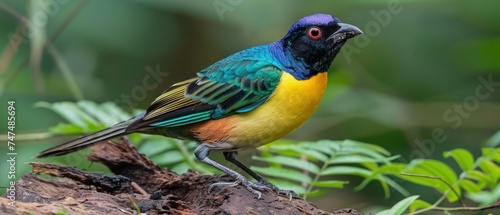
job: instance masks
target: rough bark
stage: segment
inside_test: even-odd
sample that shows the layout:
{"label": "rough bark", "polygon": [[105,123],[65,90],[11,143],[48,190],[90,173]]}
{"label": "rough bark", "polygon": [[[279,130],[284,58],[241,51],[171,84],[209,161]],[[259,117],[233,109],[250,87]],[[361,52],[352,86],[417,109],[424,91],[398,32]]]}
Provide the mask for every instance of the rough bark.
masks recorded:
{"label": "rough bark", "polygon": [[[0,214],[53,214],[57,212],[66,211],[70,214],[137,214],[137,210],[146,214],[248,214],[321,214],[352,215],[361,214],[351,209],[344,209],[332,212],[321,210],[311,203],[295,197],[290,201],[288,197],[279,196],[273,193],[264,193],[261,200],[241,186],[233,186],[213,189],[209,194],[208,188],[211,183],[222,181],[232,181],[229,177],[224,175],[204,176],[192,171],[179,175],[167,169],[162,169],[150,160],[137,152],[136,148],[123,139],[122,143],[110,142],[94,146],[92,153],[88,156],[89,160],[106,165],[116,175],[110,176],[86,172],[72,167],[36,162],[29,163],[33,168],[32,172],[23,176],[17,183],[17,200],[15,209],[8,205],[9,200],[5,198],[0,198]],[[35,174],[45,174],[57,177],[49,179],[40,178]]]}

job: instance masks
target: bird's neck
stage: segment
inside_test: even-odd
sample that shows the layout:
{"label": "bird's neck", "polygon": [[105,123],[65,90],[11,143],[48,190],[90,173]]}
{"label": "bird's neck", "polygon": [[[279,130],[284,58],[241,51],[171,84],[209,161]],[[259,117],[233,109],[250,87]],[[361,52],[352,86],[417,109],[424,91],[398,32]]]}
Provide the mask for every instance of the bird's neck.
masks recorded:
{"label": "bird's neck", "polygon": [[299,60],[293,58],[289,50],[285,49],[282,41],[278,41],[269,45],[269,50],[277,60],[282,68],[279,68],[289,73],[294,76],[298,80],[306,80],[312,77],[321,72],[326,72],[328,68],[323,69],[325,70],[319,71],[312,66],[303,61]]}

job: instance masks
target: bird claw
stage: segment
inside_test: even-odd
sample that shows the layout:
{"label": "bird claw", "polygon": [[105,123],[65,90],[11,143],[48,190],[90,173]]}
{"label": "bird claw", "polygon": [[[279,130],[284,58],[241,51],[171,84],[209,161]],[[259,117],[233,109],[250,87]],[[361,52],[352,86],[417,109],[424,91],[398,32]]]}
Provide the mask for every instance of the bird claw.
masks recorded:
{"label": "bird claw", "polygon": [[233,181],[235,182],[217,182],[210,185],[208,189],[208,193],[211,193],[211,190],[215,187],[231,186],[231,187],[239,185],[239,182],[237,181]]}
{"label": "bird claw", "polygon": [[240,179],[233,182],[217,182],[210,185],[208,189],[208,193],[212,193],[211,192],[214,187],[233,186],[241,185],[245,186],[246,189],[258,197],[256,198],[259,199],[262,197],[262,192],[275,192],[279,195],[289,196],[290,201],[291,201],[293,196],[297,196],[298,198],[299,194],[298,193],[292,190],[282,190],[278,188],[278,187],[271,183],[266,180],[261,180],[260,182],[256,183],[253,182],[246,179]]}
{"label": "bird claw", "polygon": [[296,191],[292,190],[283,190],[278,188],[278,187],[266,180],[262,180],[256,184],[267,187],[271,190],[277,193],[280,195],[288,196],[290,201],[292,200],[293,196],[295,196],[299,197],[299,195]]}
{"label": "bird claw", "polygon": [[293,197],[294,196],[299,197],[299,195],[296,191],[292,190],[279,190],[278,193],[280,195],[288,196],[289,197],[289,201],[291,201]]}
{"label": "bird claw", "polygon": [[214,187],[233,186],[241,185],[245,186],[246,189],[258,197],[256,198],[259,199],[262,197],[262,192],[270,192],[274,191],[270,187],[256,183],[253,182],[246,179],[240,179],[233,182],[218,182],[214,183],[209,186],[208,190],[209,194]]}

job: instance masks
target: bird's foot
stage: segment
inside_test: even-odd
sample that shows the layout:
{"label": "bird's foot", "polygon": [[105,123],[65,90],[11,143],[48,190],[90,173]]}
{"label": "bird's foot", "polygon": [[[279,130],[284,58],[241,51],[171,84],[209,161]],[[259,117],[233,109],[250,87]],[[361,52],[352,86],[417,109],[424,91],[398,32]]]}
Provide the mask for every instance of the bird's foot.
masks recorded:
{"label": "bird's foot", "polygon": [[257,183],[255,183],[245,178],[241,179],[239,179],[233,182],[220,182],[214,183],[209,186],[208,192],[210,193],[213,188],[215,187],[232,186],[243,185],[248,190],[252,193],[257,196],[257,199],[260,199],[262,196],[262,192],[275,192],[279,195],[288,196],[291,202],[293,196],[297,196],[298,198],[299,194],[296,191],[292,190],[283,190],[278,188],[278,187],[266,180],[262,180]]}
{"label": "bird's foot", "polygon": [[295,196],[299,197],[299,195],[296,191],[292,190],[284,190],[280,189],[276,186],[268,181],[264,179],[265,180],[262,180],[257,183],[258,185],[267,187],[273,191],[277,193],[278,193],[278,195],[288,196],[290,201],[291,201],[293,196]]}
{"label": "bird's foot", "polygon": [[255,183],[245,178],[241,178],[233,182],[217,182],[210,185],[208,190],[209,194],[214,187],[233,186],[241,185],[245,186],[246,189],[258,197],[256,198],[259,199],[262,197],[262,192],[270,192],[274,191],[273,189],[265,185],[262,185],[258,183]]}

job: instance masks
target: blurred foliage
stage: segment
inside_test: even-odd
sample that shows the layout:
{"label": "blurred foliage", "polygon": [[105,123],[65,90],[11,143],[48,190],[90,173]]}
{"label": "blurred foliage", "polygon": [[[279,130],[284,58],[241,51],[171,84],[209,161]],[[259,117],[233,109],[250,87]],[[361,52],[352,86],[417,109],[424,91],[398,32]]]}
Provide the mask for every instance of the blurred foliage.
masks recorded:
{"label": "blurred foliage", "polygon": [[[441,152],[461,148],[466,149],[475,158],[483,156],[481,149],[485,146],[496,147],[500,144],[500,87],[495,86],[486,91],[482,79],[500,82],[500,25],[499,2],[494,0],[477,1],[467,0],[458,2],[450,0],[436,1],[422,0],[404,1],[310,1],[288,0],[271,1],[225,0],[201,1],[172,0],[168,1],[152,0],[65,1],[61,0],[0,0],[0,88],[0,96],[3,105],[9,99],[16,99],[17,121],[17,177],[31,170],[23,162],[33,161],[33,156],[40,151],[70,138],[47,133],[48,128],[61,122],[61,117],[33,105],[38,102],[79,101],[83,99],[101,102],[111,101],[126,111],[147,107],[152,100],[170,85],[187,77],[234,52],[256,45],[269,43],[282,37],[292,23],[301,17],[315,13],[327,13],[335,15],[345,22],[360,27],[365,33],[364,37],[350,41],[332,65],[328,89],[315,115],[303,126],[286,138],[300,141],[314,141],[322,139],[339,140],[349,139],[378,145],[401,157],[396,160],[401,163],[409,163],[415,159],[441,159]],[[379,197],[383,194],[380,186],[369,184],[365,189],[371,195],[362,195],[343,188],[313,199],[319,207],[330,210],[341,207],[372,208],[376,205],[394,205],[402,199],[402,195],[394,195],[387,201]],[[105,168],[97,164],[91,165],[83,159],[85,151],[66,156],[44,160],[107,172]],[[426,202],[434,202],[438,199],[435,192],[420,193],[420,186],[402,182],[408,192],[417,194]],[[144,80],[156,71],[170,74],[156,82],[156,87],[142,91]],[[26,31],[21,21],[5,8],[38,24],[37,31]],[[432,138],[435,129],[442,129],[444,141],[436,141]],[[353,187],[358,177],[341,177],[339,181],[353,181],[345,187]],[[448,159],[443,161],[456,173],[461,170]],[[0,118],[7,118],[6,104],[0,107]],[[0,140],[6,133],[6,126],[0,126]],[[3,175],[0,186],[5,186],[8,181]],[[243,154],[242,160],[251,157],[251,152]],[[0,165],[0,172],[7,172],[6,165]],[[1,143],[0,152],[5,151],[6,145]],[[391,13],[389,8],[397,8],[398,13]],[[5,154],[0,153],[0,160],[5,160]]]}

